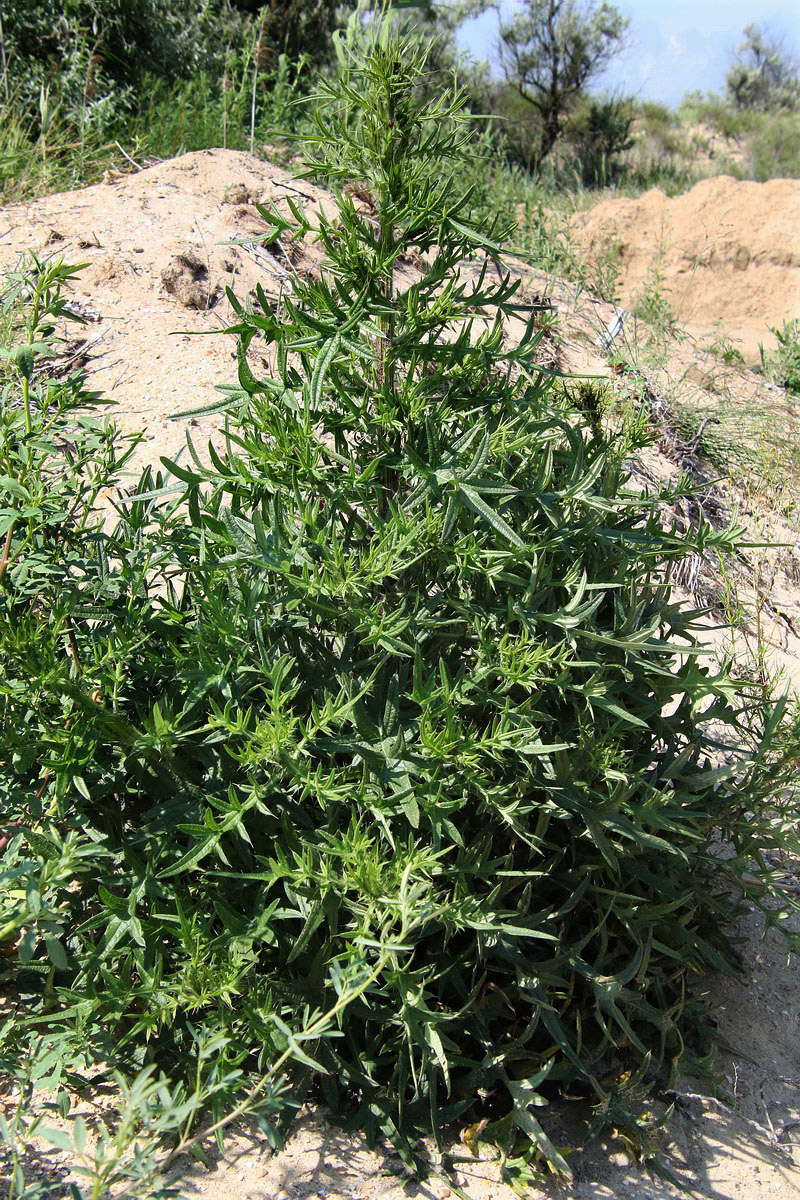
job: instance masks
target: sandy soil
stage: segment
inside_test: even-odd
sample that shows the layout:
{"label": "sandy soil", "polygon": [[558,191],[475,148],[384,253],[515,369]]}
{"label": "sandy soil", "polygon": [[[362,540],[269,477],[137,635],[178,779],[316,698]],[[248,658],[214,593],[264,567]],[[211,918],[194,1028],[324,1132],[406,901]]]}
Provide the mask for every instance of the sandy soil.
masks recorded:
{"label": "sandy soil", "polygon": [[749,363],[758,361],[760,342],[771,348],[775,341],[769,330],[800,314],[800,181],[776,179],[763,184],[720,176],[702,181],[685,194],[670,199],[655,187],[637,198],[607,198],[571,220],[578,246],[588,252],[610,241],[619,244],[623,305],[632,307],[657,269],[663,277],[663,289],[681,325],[698,338],[712,334],[714,322],[722,320],[724,333],[733,340]]}
{"label": "sandy soil", "polygon": [[[88,323],[81,331],[83,357],[91,383],[118,406],[114,419],[128,432],[144,431],[145,442],[136,462],[156,461],[161,454],[175,455],[185,443],[186,424],[169,420],[174,414],[216,401],[215,384],[236,382],[235,342],[217,332],[235,318],[224,293],[230,284],[242,300],[259,283],[276,299],[298,265],[280,252],[226,244],[264,228],[253,203],[291,196],[297,203],[330,203],[317,188],[295,181],[281,168],[238,152],[217,150],[190,154],[131,175],[115,176],[107,182],[0,210],[0,269],[10,269],[24,252],[32,249],[86,266],[72,293]],[[193,435],[201,445],[219,423],[201,417],[192,422]]]}
{"label": "sandy soil", "polygon": [[[318,257],[314,246],[272,250],[224,244],[261,228],[252,201],[331,203],[324,193],[247,154],[218,150],[195,153],[102,184],[0,211],[0,269],[14,266],[22,252],[32,249],[88,264],[71,295],[89,321],[71,348],[92,383],[117,403],[115,418],[127,431],[144,431],[139,464],[179,453],[188,431],[201,447],[219,425],[214,416],[172,421],[170,415],[215,400],[214,384],[235,382],[234,344],[217,332],[232,316],[223,289],[232,284],[241,299],[259,282],[276,299],[297,270],[312,270]],[[621,398],[632,387],[656,406],[679,390],[684,403],[706,409],[725,402],[765,413],[793,438],[800,435],[799,405],[749,372],[725,367],[698,348],[717,316],[752,349],[768,325],[798,311],[800,183],[742,184],[720,179],[707,181],[673,202],[652,191],[638,201],[610,201],[582,217],[587,238],[616,227],[626,245],[628,301],[645,279],[663,220],[674,248],[670,279],[685,299],[695,338],[662,346],[658,355],[640,354],[635,325],[622,327],[613,348],[638,365],[625,377],[612,373],[599,338],[616,316],[613,309],[561,282],[525,271],[527,293],[549,297],[558,316],[557,360],[564,369],[604,377]],[[707,1200],[762,1200],[800,1196],[800,1102],[800,976],[776,933],[760,942],[755,916],[742,931],[746,985],[717,979],[697,980],[698,989],[709,989],[727,1050],[721,1053],[715,1099],[709,1080],[681,1082],[663,1146],[676,1172]],[[393,1155],[368,1150],[361,1139],[330,1129],[317,1109],[304,1110],[285,1152],[272,1157],[259,1134],[240,1129],[212,1170],[191,1166],[187,1188],[201,1200],[325,1197],[329,1200],[445,1200],[453,1191],[444,1181],[408,1182]],[[743,597],[752,601],[760,579],[759,607],[772,665],[800,685],[800,554],[789,508],[768,507],[743,486],[717,487],[718,517],[738,508],[751,529],[787,544],[738,566]],[[641,1173],[614,1138],[573,1154],[574,1186],[529,1191],[533,1197],[664,1199],[680,1195],[674,1186]],[[470,1200],[510,1200],[514,1193],[498,1181],[497,1163],[461,1162],[456,1182]],[[662,443],[637,466],[644,482],[677,473],[690,449],[666,433]],[[715,600],[713,570],[707,565],[686,583],[696,595]],[[552,1136],[567,1140],[576,1117],[569,1109],[552,1113]],[[41,1168],[50,1175],[66,1165],[62,1154],[48,1151]],[[798,888],[800,879],[787,865],[787,887]]]}

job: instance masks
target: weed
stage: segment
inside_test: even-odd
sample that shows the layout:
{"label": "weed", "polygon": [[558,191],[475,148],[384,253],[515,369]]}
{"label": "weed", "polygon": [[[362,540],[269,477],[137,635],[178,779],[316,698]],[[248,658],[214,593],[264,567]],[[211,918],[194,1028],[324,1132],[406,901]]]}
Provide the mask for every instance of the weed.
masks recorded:
{"label": "weed", "polygon": [[655,253],[650,265],[645,283],[633,306],[633,315],[647,325],[652,337],[663,343],[666,338],[674,338],[678,331],[678,319],[666,291],[665,282],[664,264],[666,256],[666,236],[663,223]]}
{"label": "weed", "polygon": [[722,320],[718,320],[713,323],[714,333],[713,339],[706,345],[705,349],[728,366],[735,366],[744,365],[744,357],[732,339],[725,333]]}
{"label": "weed", "polygon": [[775,335],[778,344],[775,350],[767,351],[760,345],[761,364],[765,375],[780,386],[796,394],[800,394],[800,318],[795,320],[785,321],[782,329],[773,328],[769,330]]}
{"label": "weed", "polygon": [[[513,1162],[568,1177],[569,1164],[538,1116],[555,1090],[579,1090],[593,1105],[592,1135],[611,1124],[646,1151],[650,1132],[638,1113],[650,1069],[681,1060],[685,987],[693,971],[738,970],[730,929],[747,902],[784,913],[791,902],[763,865],[765,850],[793,842],[795,742],[779,743],[787,706],[705,664],[697,614],[670,596],[668,573],[689,554],[733,552],[738,534],[701,522],[683,532],[665,529],[661,509],[685,496],[685,483],[643,496],[625,465],[653,436],[641,415],[607,431],[598,392],[578,392],[539,367],[540,305],[525,303],[503,257],[514,223],[499,214],[476,219],[454,173],[472,144],[463,95],[427,96],[425,58],[386,21],[350,26],[339,77],[322,80],[312,105],[307,171],[332,181],[337,212],[261,208],[265,241],[314,238],[326,255],[320,272],[298,275],[277,309],[260,288],[247,306],[233,295],[239,383],[220,394],[227,424],[219,441],[122,492],[117,484],[130,447],[96,417],[79,377],[61,385],[46,372],[71,268],[35,261],[14,277],[0,445],[5,472],[0,583],[0,795],[6,844],[0,937],[17,954],[10,966],[21,1009],[3,1030],[7,1070],[25,1073],[32,1031],[41,1029],[74,1086],[91,1087],[91,1068],[115,1080],[123,1102],[90,1180],[94,1199],[109,1185],[146,1195],[155,1169],[251,1112],[276,1146],[312,1085],[338,1117],[392,1141],[407,1164],[423,1170],[417,1139],[457,1121],[482,1121],[488,1092],[495,1105],[483,1133]],[[272,373],[256,378],[247,353],[260,340],[275,353]],[[101,489],[113,496],[113,521],[95,512]],[[86,1152],[77,1119],[70,1138],[81,1166]],[[525,332],[511,345],[504,327],[522,316]],[[356,182],[372,199],[366,212],[346,185]],[[396,266],[418,263],[411,281]]]}

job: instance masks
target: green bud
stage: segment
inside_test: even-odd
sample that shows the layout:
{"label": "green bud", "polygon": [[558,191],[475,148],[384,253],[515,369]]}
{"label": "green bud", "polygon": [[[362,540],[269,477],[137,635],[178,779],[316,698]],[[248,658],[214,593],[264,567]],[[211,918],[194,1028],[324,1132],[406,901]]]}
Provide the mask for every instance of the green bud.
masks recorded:
{"label": "green bud", "polygon": [[29,380],[33,372],[34,356],[32,349],[27,345],[21,345],[16,347],[13,353],[13,360],[16,367],[22,377]]}

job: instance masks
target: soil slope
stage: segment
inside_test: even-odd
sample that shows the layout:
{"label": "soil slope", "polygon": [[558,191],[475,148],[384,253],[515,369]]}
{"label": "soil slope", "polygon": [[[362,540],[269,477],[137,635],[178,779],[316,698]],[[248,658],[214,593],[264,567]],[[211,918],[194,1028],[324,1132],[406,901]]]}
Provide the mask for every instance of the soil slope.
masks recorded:
{"label": "soil slope", "polygon": [[714,333],[714,322],[722,321],[725,334],[733,339],[749,363],[759,360],[759,343],[774,345],[770,327],[782,327],[784,320],[800,316],[800,181],[779,179],[761,184],[722,176],[701,181],[685,194],[670,199],[658,189],[652,189],[637,198],[606,199],[571,219],[576,241],[585,253],[598,252],[605,244],[619,243],[622,303],[630,309],[659,271],[663,280],[663,289],[681,326],[699,338]]}
{"label": "soil slope", "polygon": [[[269,296],[277,299],[294,271],[312,265],[314,253],[289,257],[277,244],[274,253],[257,246],[230,245],[232,240],[259,233],[265,227],[254,206],[258,201],[284,203],[287,195],[300,204],[331,204],[322,191],[296,181],[280,167],[233,150],[212,150],[188,154],[134,174],[110,176],[105,183],[0,210],[0,272],[13,267],[23,252],[32,250],[86,266],[71,293],[87,322],[75,347],[93,385],[118,406],[113,418],[128,432],[145,431],[137,464],[177,453],[185,442],[185,425],[169,418],[218,400],[215,384],[236,382],[235,343],[224,335],[210,336],[235,319],[224,292],[231,284],[242,301],[259,281]],[[201,446],[219,422],[201,417],[192,422],[193,434]]]}

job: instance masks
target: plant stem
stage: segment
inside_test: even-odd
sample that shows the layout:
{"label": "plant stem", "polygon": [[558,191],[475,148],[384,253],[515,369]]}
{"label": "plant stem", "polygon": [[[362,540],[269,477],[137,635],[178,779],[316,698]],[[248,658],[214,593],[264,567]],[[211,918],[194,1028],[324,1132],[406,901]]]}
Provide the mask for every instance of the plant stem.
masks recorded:
{"label": "plant stem", "polygon": [[4,34],[2,18],[2,10],[0,7],[0,64],[2,64],[2,75],[4,95],[6,104],[9,103],[10,97],[8,79],[7,59],[6,59]]}
{"label": "plant stem", "polygon": [[7,531],[4,543],[2,554],[0,557],[0,581],[5,572],[9,557],[12,538],[15,522],[12,521]]}
{"label": "plant stem", "polygon": [[67,637],[69,645],[70,654],[73,660],[78,677],[82,675],[82,667],[79,655],[78,646],[71,617],[67,616],[65,619],[65,626],[67,630]]}
{"label": "plant stem", "polygon": [[255,115],[256,103],[256,93],[259,68],[259,60],[262,49],[262,42],[264,25],[266,18],[266,10],[261,19],[259,26],[257,38],[255,43],[253,55],[253,74],[251,102],[250,154],[254,154]]}
{"label": "plant stem", "polygon": [[228,105],[228,92],[230,88],[230,81],[228,71],[230,45],[226,46],[222,83],[222,131],[223,149],[227,149],[227,127]]}
{"label": "plant stem", "polygon": [[32,423],[30,406],[29,381],[27,377],[23,377],[22,381],[23,399],[25,418],[25,427],[26,435],[30,435],[32,431]]}

